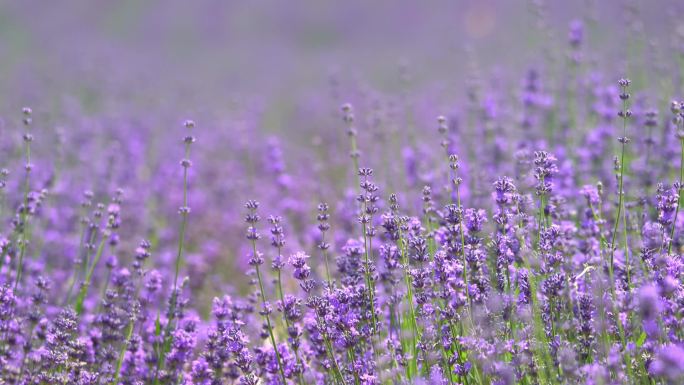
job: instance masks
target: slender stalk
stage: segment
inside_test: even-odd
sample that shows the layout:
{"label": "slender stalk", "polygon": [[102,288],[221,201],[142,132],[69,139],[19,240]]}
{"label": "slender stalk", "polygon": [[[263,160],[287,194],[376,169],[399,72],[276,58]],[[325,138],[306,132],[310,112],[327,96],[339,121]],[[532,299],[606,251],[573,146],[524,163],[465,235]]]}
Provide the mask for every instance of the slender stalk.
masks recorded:
{"label": "slender stalk", "polygon": [[364,262],[365,266],[364,270],[371,310],[372,334],[375,335],[377,331],[377,321],[375,313],[375,300],[374,296],[375,288],[373,279],[371,274],[372,236],[368,233],[372,228],[373,215],[368,204],[372,199],[372,189],[368,180],[368,176],[372,175],[372,169],[359,169],[358,176],[363,175],[364,180],[361,187],[365,192],[362,197],[360,219],[362,224],[362,228],[364,243]]}
{"label": "slender stalk", "polygon": [[[618,113],[623,122],[623,127],[622,136],[618,139],[621,144],[619,172],[618,177],[618,206],[611,239],[611,245],[609,265],[609,276],[611,288],[613,310],[622,347],[625,349],[626,345],[625,331],[619,318],[619,311],[615,286],[614,269],[614,262],[615,244],[621,215],[626,216],[625,210],[624,185],[625,161],[626,145],[630,139],[626,136],[627,124],[627,119],[631,116],[631,112],[628,108],[627,102],[629,95],[626,91],[631,81],[622,78],[619,82],[621,89],[620,99],[622,100],[622,110]],[[626,223],[626,218],[623,218],[623,223],[624,246],[627,286],[629,287],[630,283],[629,252]],[[627,364],[627,368],[631,373],[631,366],[628,358],[624,357],[623,358]]]}
{"label": "slender stalk", "polygon": [[[623,79],[619,82],[622,90],[621,98],[623,101],[622,111],[620,112],[623,122],[623,132],[620,141],[621,145],[620,160],[618,179],[618,205],[616,218],[614,223],[611,244],[611,250],[609,264],[609,272],[611,281],[611,285],[614,285],[614,263],[615,243],[617,239],[617,232],[621,216],[624,210],[624,190],[623,192],[624,183],[626,143],[630,140],[626,137],[627,120],[631,113],[627,107],[627,100],[630,96],[626,93],[626,89],[629,84],[629,80]],[[625,256],[627,268],[627,278],[629,283],[629,269],[628,265],[629,253],[627,241],[626,227],[624,230],[625,244]]]}
{"label": "slender stalk", "polygon": [[402,235],[401,229],[400,229],[398,244],[404,266],[404,277],[407,290],[407,297],[409,305],[409,322],[413,332],[411,349],[412,355],[411,366],[407,376],[411,380],[411,370],[417,372],[417,342],[421,337],[420,329],[419,329],[415,312],[411,277],[409,273],[410,265],[407,249],[406,241]]}
{"label": "slender stalk", "polygon": [[[277,281],[278,292],[281,303],[284,307],[284,298],[282,286],[281,281],[281,272],[278,268],[276,281]],[[289,343],[290,347],[293,349],[295,356],[296,361],[298,365],[301,365],[301,360],[299,354],[298,348],[293,344]],[[285,315],[282,316],[285,322],[288,332],[291,326],[289,321]],[[300,372],[298,375],[298,381],[300,385],[304,384],[303,374]]]}
{"label": "slender stalk", "polygon": [[30,108],[26,107],[22,110],[24,117],[23,122],[27,132],[23,135],[25,158],[25,176],[23,201],[20,214],[21,229],[19,245],[19,256],[17,261],[16,276],[14,284],[14,290],[15,292],[21,279],[23,268],[23,261],[26,251],[28,240],[27,238],[29,214],[30,174],[32,170],[31,157],[31,144],[33,137],[29,131],[30,126],[32,122],[31,116],[32,112]]}
{"label": "slender stalk", "polygon": [[[322,332],[323,336],[325,345],[329,355],[333,364],[334,373],[339,380],[343,385],[346,385],[346,382],[343,376],[336,358],[335,356],[333,347],[328,336],[327,332],[324,331]],[[317,318],[319,325],[323,325],[323,322],[317,314]],[[322,326],[321,329],[325,329]]]}
{"label": "slender stalk", "polygon": [[[454,177],[452,181],[455,187],[456,197],[456,205],[461,217],[459,221],[459,228],[461,249],[460,252],[463,265],[463,269],[462,278],[464,282],[467,305],[466,311],[471,324],[474,325],[474,322],[472,312],[472,298],[469,291],[468,268],[468,264],[466,256],[465,231],[464,224],[464,211],[461,198],[460,187],[462,180],[458,175],[457,171],[459,168],[458,157],[455,155],[450,155],[450,166],[454,173]],[[478,383],[481,383],[479,376],[479,372],[477,365],[473,365],[474,371],[477,377]],[[467,376],[465,374],[464,379],[467,385],[468,385]],[[460,359],[461,354],[455,345]],[[462,331],[463,327],[462,322],[460,325]]]}
{"label": "slender stalk", "polygon": [[[177,252],[175,261],[174,282],[173,289],[176,290],[178,286],[178,279],[180,267],[181,264],[185,238],[185,233],[187,225],[187,220],[189,212],[188,203],[187,180],[188,182],[188,167],[183,167],[183,205],[180,210],[181,214],[181,220]],[[185,142],[185,159],[189,159],[190,143]]]}
{"label": "slender stalk", "polygon": [[[134,330],[135,324],[137,320],[137,314],[139,309],[136,306],[133,310],[130,315],[128,324],[126,330],[125,338],[121,346],[118,357],[114,375],[112,380],[111,385],[117,385],[126,350],[130,343]],[[143,279],[145,274],[144,269],[144,259],[142,259],[138,268],[139,279],[136,288],[134,298],[139,298],[143,283]],[[149,250],[150,244],[145,241],[140,246],[146,250]]]}
{"label": "slender stalk", "polygon": [[[282,257],[282,246],[284,245],[283,236],[283,228],[279,225],[280,221],[280,217],[270,217],[269,220],[273,226],[271,231],[273,235],[272,245],[276,246],[277,252],[277,256],[274,261],[273,268],[276,272],[276,285],[278,297],[283,308],[283,318],[286,328],[286,333],[288,333],[291,326],[290,322],[285,312],[285,308],[284,291],[282,287],[281,271],[282,267],[281,263]],[[295,344],[288,339],[288,344],[294,352],[297,365],[301,365],[298,348]],[[298,375],[298,382],[300,385],[304,385],[303,373],[299,372]]]}
{"label": "slender stalk", "polygon": [[341,107],[343,114],[343,119],[347,127],[347,134],[350,140],[350,156],[352,159],[353,167],[353,171],[356,177],[356,192],[359,196],[361,192],[360,189],[360,176],[357,172],[359,169],[359,155],[357,141],[357,131],[354,127],[354,114],[352,104],[346,103]]}
{"label": "slender stalk", "polygon": [[260,312],[265,321],[281,378],[283,385],[287,383],[280,355],[273,331],[271,320],[269,315],[271,311],[267,301],[262,278],[259,266],[263,264],[264,260],[257,250],[256,241],[261,237],[257,230],[256,225],[260,219],[257,210],[259,206],[258,202],[250,200],[244,205],[248,210],[245,220],[248,225],[246,238],[250,241],[252,248],[252,255],[249,261],[250,266],[254,266],[257,279],[262,308]]}
{"label": "slender stalk", "polygon": [[74,308],[77,314],[78,315],[82,315],[84,308],[84,302],[88,292],[92,279],[93,274],[96,266],[101,258],[105,246],[108,239],[111,234],[109,229],[105,229],[92,262],[89,266],[87,273],[76,298]]}
{"label": "slender stalk", "polygon": [[[111,279],[112,268],[111,266],[107,266],[107,272],[105,278],[104,283],[100,292],[100,298],[105,298],[106,293],[109,288],[109,284]],[[102,308],[102,303],[101,301],[98,305],[97,309],[95,312],[96,314],[100,312]]]}
{"label": "slender stalk", "polygon": [[600,208],[598,214],[596,211],[591,202],[589,202],[589,207],[593,218],[597,225],[599,231],[600,243],[600,256],[603,257],[604,250],[607,245],[608,247],[608,242],[603,233],[603,230],[601,225],[603,221],[601,217]]}
{"label": "slender stalk", "polygon": [[[439,343],[442,356],[442,365],[449,384],[453,384],[453,379],[452,366],[449,360],[449,353],[450,353],[443,343]],[[425,214],[427,218],[427,223],[428,227],[427,232],[430,237],[429,240],[431,263],[435,261],[435,253],[436,247],[434,239],[432,235],[432,221],[427,210],[426,210]],[[449,199],[453,201],[450,185],[451,179],[451,166],[447,170],[447,192]],[[448,320],[443,315],[439,317],[438,326],[440,335],[443,337],[444,332],[443,327]],[[438,119],[440,133],[446,134],[446,119],[441,116]],[[436,296],[437,304],[440,308],[445,310],[447,306],[446,301]],[[448,153],[448,141],[446,138],[443,142],[443,146],[447,152],[447,160],[450,165],[450,157]]]}
{"label": "slender stalk", "polygon": [[119,375],[122,367],[126,349],[128,346],[132,337],[135,323],[135,318],[131,317],[127,326],[125,339],[121,346],[118,357],[114,375],[112,380],[111,385],[115,385],[118,384]]}
{"label": "slender stalk", "polygon": [[[184,137],[184,158],[180,161],[183,168],[183,204],[179,210],[181,217],[177,250],[175,262],[174,282],[169,303],[168,319],[164,331],[163,343],[158,352],[158,360],[153,383],[157,385],[159,370],[163,368],[165,355],[170,349],[171,342],[172,337],[171,334],[173,330],[178,297],[178,279],[183,255],[186,229],[190,210],[188,206],[188,173],[191,165],[190,156],[190,150],[191,144],[195,142],[195,138],[190,135]],[[195,125],[194,121],[188,120],[183,123],[186,129],[192,129]]]}
{"label": "slender stalk", "polygon": [[[465,238],[463,222],[464,221],[460,190],[461,178],[455,174],[454,176],[453,183],[455,187],[457,208],[461,217],[459,222],[459,226],[461,249],[461,257],[463,265],[463,279],[465,288],[466,296],[468,300],[468,313],[472,315],[472,299],[469,293],[468,270],[468,266],[466,257]],[[457,157],[452,163],[452,167],[454,171],[458,169]]]}
{"label": "slender stalk", "polygon": [[[80,265],[74,263],[74,269],[69,285],[66,296],[65,303],[69,303],[71,299],[71,295],[73,291],[75,284],[79,277],[79,269],[85,272],[86,268],[87,261],[87,257],[83,253],[85,241],[87,235],[88,223],[90,223],[89,219],[86,218],[86,213],[82,211],[80,218],[81,227],[79,245],[77,253],[78,258],[81,258]],[[89,197],[88,199],[83,205],[84,207],[91,204]],[[92,239],[89,241],[92,242]]]}
{"label": "slender stalk", "polygon": [[668,254],[670,254],[672,250],[672,246],[674,239],[679,209],[680,208],[683,189],[684,177],[684,136],[680,136],[680,145],[681,149],[680,151],[681,155],[680,162],[680,174],[679,178],[677,192],[678,190],[678,198],[677,205],[673,219],[672,229],[671,231],[668,248]]}
{"label": "slender stalk", "polygon": [[[8,169],[3,168],[1,169],[0,170],[0,218],[2,217],[2,213],[3,213],[6,202],[6,194],[5,192],[7,185],[6,179],[9,173]],[[0,270],[2,267],[2,262],[0,259]]]}
{"label": "slender stalk", "polygon": [[[323,253],[325,264],[326,278],[328,285],[328,287],[332,288],[332,282],[329,265],[329,259],[327,249],[323,249]],[[322,233],[321,242],[324,243],[325,241],[325,232]]]}
{"label": "slender stalk", "polygon": [[330,229],[328,209],[330,209],[326,203],[320,203],[317,208],[318,214],[317,213],[318,228],[321,233],[321,240],[318,247],[322,252],[324,258],[325,264],[325,268],[327,283],[329,288],[332,289],[332,280],[329,265],[329,257],[328,253],[329,245],[326,241],[326,234]]}
{"label": "slender stalk", "polygon": [[[263,310],[263,316],[266,322],[271,343],[274,350],[279,371],[282,378],[283,384],[287,384],[286,379],[283,369],[283,367],[273,332],[273,329],[271,325],[270,317],[268,314],[267,303],[263,286],[263,284],[258,264],[256,264],[255,269],[258,281]],[[252,240],[253,251],[255,256],[257,255],[256,240]]]}
{"label": "slender stalk", "polygon": [[360,385],[360,379],[355,367],[356,365],[356,357],[353,346],[352,347],[347,348],[347,350],[349,358],[351,364],[351,368],[355,381],[355,385]]}

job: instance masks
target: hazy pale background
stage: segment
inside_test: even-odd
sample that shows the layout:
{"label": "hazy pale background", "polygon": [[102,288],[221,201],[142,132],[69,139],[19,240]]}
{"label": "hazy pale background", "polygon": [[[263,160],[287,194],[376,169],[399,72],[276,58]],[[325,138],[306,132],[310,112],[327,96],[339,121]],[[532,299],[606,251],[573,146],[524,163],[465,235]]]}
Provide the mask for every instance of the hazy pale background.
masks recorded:
{"label": "hazy pale background", "polygon": [[[532,63],[542,63],[544,53],[560,58],[560,49],[566,46],[568,26],[572,19],[584,19],[593,49],[591,60],[601,60],[626,51],[629,44],[649,36],[653,43],[666,47],[676,45],[683,3],[675,1],[427,1],[134,1],[81,1],[52,2],[30,1],[3,1],[0,5],[0,88],[20,93],[25,103],[77,94],[91,109],[122,96],[139,107],[163,104],[166,97],[185,98],[189,106],[209,105],[218,107],[229,102],[232,97],[277,98],[291,103],[292,95],[324,86],[331,71],[341,73],[345,79],[361,79],[382,90],[397,90],[400,62],[409,66],[414,87],[439,82],[456,87],[474,68],[485,73],[495,70],[522,69]],[[612,28],[617,24],[627,24],[632,19],[636,20],[630,28]],[[4,105],[1,110],[17,107]]]}

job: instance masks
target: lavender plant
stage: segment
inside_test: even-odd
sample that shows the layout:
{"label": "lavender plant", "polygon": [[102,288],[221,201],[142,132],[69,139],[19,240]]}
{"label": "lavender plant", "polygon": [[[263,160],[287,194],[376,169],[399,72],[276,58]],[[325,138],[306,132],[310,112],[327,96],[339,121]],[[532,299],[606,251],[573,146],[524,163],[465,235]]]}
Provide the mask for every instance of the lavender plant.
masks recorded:
{"label": "lavender plant", "polygon": [[[0,385],[76,384],[81,385],[334,385],[684,384],[684,220],[681,215],[684,167],[684,64],[677,17],[682,6],[672,1],[672,19],[659,16],[668,37],[645,45],[655,23],[632,2],[623,7],[619,22],[597,18],[589,8],[562,29],[548,23],[558,10],[537,0],[531,6],[538,30],[529,31],[534,57],[520,57],[525,69],[500,54],[506,70],[489,72],[475,49],[466,51],[471,67],[462,78],[448,62],[436,60],[450,70],[432,73],[403,59],[396,74],[384,69],[380,80],[347,75],[347,69],[332,70],[327,98],[286,87],[287,97],[264,93],[253,99],[244,93],[227,103],[223,81],[212,79],[215,101],[202,104],[188,91],[203,88],[191,83],[172,92],[153,91],[133,100],[125,68],[106,73],[111,82],[90,83],[89,76],[74,77],[83,89],[60,88],[26,87],[3,96],[10,106],[31,100],[20,121],[10,112],[0,125]],[[401,48],[417,38],[425,56],[438,46],[440,60],[449,58],[442,30],[413,35],[414,23],[403,22],[390,36],[408,30]],[[339,31],[373,40],[359,12],[337,13]],[[178,167],[179,142],[164,130],[182,111],[207,123],[183,122],[183,156]],[[494,27],[483,5],[463,25],[475,38]],[[301,24],[297,6],[289,4],[268,17],[269,25]],[[390,28],[396,10],[416,18],[423,12],[398,2],[385,18],[373,18],[374,28]],[[247,67],[240,81],[271,84],[265,72],[251,78]],[[156,66],[174,72],[180,63],[166,61]],[[625,53],[603,49],[617,39]],[[141,20],[154,21],[156,17],[140,12]],[[183,72],[202,80],[202,71]],[[223,28],[207,22],[208,31]]]}

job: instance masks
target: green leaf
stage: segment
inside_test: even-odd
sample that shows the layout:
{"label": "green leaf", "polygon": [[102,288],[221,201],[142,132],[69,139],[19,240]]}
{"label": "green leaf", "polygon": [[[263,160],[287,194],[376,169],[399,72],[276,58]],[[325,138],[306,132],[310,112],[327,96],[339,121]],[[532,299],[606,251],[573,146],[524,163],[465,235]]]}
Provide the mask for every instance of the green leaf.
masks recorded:
{"label": "green leaf", "polygon": [[637,338],[636,345],[637,347],[641,347],[645,341],[647,336],[645,332],[642,332],[638,339]]}

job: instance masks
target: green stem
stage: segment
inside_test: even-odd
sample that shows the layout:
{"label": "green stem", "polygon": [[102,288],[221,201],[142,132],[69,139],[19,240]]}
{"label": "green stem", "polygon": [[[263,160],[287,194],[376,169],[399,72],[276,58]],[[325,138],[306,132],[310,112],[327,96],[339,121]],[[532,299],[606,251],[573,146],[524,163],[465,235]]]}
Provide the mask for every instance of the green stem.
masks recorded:
{"label": "green stem", "polygon": [[80,266],[74,265],[74,271],[67,292],[65,303],[69,303],[71,299],[71,295],[74,287],[79,275],[79,266],[83,272],[86,270],[87,258],[88,257],[83,255],[83,249],[87,226],[83,223],[81,226],[80,240],[77,256],[83,259],[81,262]]}
{"label": "green stem", "polygon": [[[332,281],[330,273],[329,265],[329,261],[327,249],[323,250],[323,254],[325,262],[325,267],[327,283],[329,288],[332,289]],[[322,232],[321,244],[325,244],[325,232]]]}
{"label": "green stem", "polygon": [[[627,100],[623,99],[622,113],[623,127],[621,142],[620,165],[618,179],[618,209],[613,228],[611,243],[611,250],[609,264],[609,276],[611,288],[614,316],[616,317],[615,321],[617,325],[622,348],[626,348],[626,341],[621,320],[619,318],[619,311],[616,292],[614,274],[614,263],[615,243],[617,239],[617,232],[620,220],[622,215],[626,216],[624,204],[624,193],[623,189],[624,185],[625,156],[627,139],[626,135],[627,121]],[[623,217],[623,224],[625,261],[627,273],[627,283],[629,287],[629,249],[627,236],[626,219]],[[627,361],[627,367],[631,372],[631,365]],[[622,87],[623,93],[626,87]]]}
{"label": "green stem", "polygon": [[[333,348],[328,336],[326,332],[323,332],[324,341],[326,346],[326,351],[327,349],[333,364],[334,372],[343,385],[346,385],[346,382],[341,372],[339,365],[335,356]],[[320,320],[319,318],[319,322],[321,322]]]}
{"label": "green stem", "polygon": [[84,281],[80,289],[76,299],[75,305],[75,309],[76,313],[80,316],[83,312],[84,308],[84,301],[87,295],[88,290],[91,282],[94,271],[102,255],[106,242],[109,238],[108,234],[103,234],[92,262],[89,267]]}
{"label": "green stem", "polygon": [[[409,304],[410,325],[413,331],[411,351],[412,352],[411,367],[413,371],[417,372],[417,341],[420,337],[420,333],[415,312],[412,287],[412,280],[409,273],[410,265],[409,259],[406,248],[406,242],[400,231],[398,245],[402,256],[402,260],[405,267],[404,270],[404,276],[407,288],[407,297]],[[410,369],[408,378],[411,379],[410,375],[412,372]]]}
{"label": "green stem", "polygon": [[[281,276],[281,272],[280,267],[277,271],[276,279],[278,295],[280,300],[283,307],[283,319],[286,325],[287,331],[288,333],[291,326],[289,321],[284,312],[284,308],[285,304]],[[299,355],[298,348],[292,343],[288,343],[294,352],[296,361],[298,365],[301,365],[301,361]],[[301,371],[298,376],[298,381],[300,385],[304,384],[303,376]],[[278,247],[278,256],[281,257],[281,249],[282,248]]]}
{"label": "green stem", "polygon": [[[627,116],[623,116],[623,134],[621,142],[620,167],[618,178],[618,203],[617,214],[613,228],[611,244],[611,251],[609,265],[609,270],[611,277],[611,285],[613,285],[613,277],[615,244],[617,236],[617,232],[620,220],[624,205],[624,193],[623,189],[625,157],[626,135]],[[626,237],[626,228],[625,230],[625,258],[629,258],[628,247]],[[623,102],[623,114],[626,115],[627,105],[626,99]]]}
{"label": "green stem", "polygon": [[[125,355],[126,349],[128,346],[132,337],[136,320],[135,315],[130,317],[126,332],[126,336],[124,341],[120,349],[114,376],[111,385],[118,385],[118,380],[122,366]],[[135,298],[139,298],[142,285],[142,280],[144,273],[140,275],[140,279],[137,285]],[[142,272],[143,266],[140,267]]]}
{"label": "green stem", "polygon": [[[181,265],[184,245],[184,241],[187,224],[188,213],[188,167],[183,166],[183,205],[180,210],[181,214],[181,219],[177,252],[175,262],[174,282],[169,305],[168,320],[164,330],[164,335],[163,344],[160,349],[153,384],[157,385],[158,381],[158,372],[163,368],[165,355],[170,349],[171,341],[172,337],[171,334],[175,317],[177,303],[179,270]],[[191,141],[185,141],[185,159],[189,159]]]}
{"label": "green stem", "polygon": [[17,265],[16,277],[14,285],[14,289],[15,293],[21,279],[23,268],[23,260],[25,255],[27,242],[28,242],[26,234],[29,226],[28,219],[28,214],[29,210],[28,205],[28,198],[30,190],[30,173],[31,161],[30,140],[25,140],[26,171],[23,202],[23,206],[20,217],[21,217],[21,241],[19,245],[20,249]]}
{"label": "green stem", "polygon": [[459,223],[460,236],[461,248],[461,256],[463,264],[463,278],[465,287],[466,297],[468,300],[468,313],[472,316],[472,300],[469,294],[468,272],[466,256],[465,247],[465,239],[463,223],[464,218],[463,216],[464,212],[461,204],[460,183],[456,183],[456,187],[457,207],[461,215]]}
{"label": "green stem", "polygon": [[[263,316],[266,322],[271,343],[274,350],[279,371],[282,378],[283,384],[287,383],[282,364],[273,332],[270,319],[266,309],[267,303],[263,286],[263,284],[258,263],[255,268],[259,286],[261,301],[262,299],[263,312],[264,312]],[[252,239],[252,244],[253,254],[256,259],[257,256],[256,241]]]}
{"label": "green stem", "polygon": [[681,203],[681,197],[683,189],[681,184],[684,183],[684,136],[680,140],[681,147],[680,170],[680,174],[678,192],[678,197],[677,206],[675,211],[668,249],[668,254],[670,254],[672,249],[672,244],[673,244],[676,226],[678,214]]}
{"label": "green stem", "polygon": [[112,380],[111,385],[117,385],[125,354],[126,349],[132,337],[135,323],[132,318],[127,326],[126,335],[125,341],[122,344],[117,361],[114,377]]}

